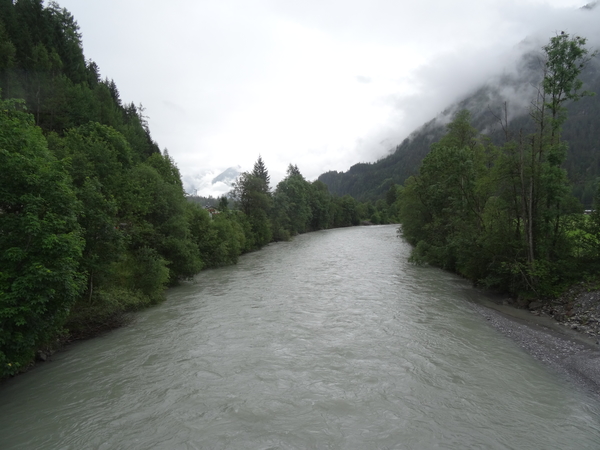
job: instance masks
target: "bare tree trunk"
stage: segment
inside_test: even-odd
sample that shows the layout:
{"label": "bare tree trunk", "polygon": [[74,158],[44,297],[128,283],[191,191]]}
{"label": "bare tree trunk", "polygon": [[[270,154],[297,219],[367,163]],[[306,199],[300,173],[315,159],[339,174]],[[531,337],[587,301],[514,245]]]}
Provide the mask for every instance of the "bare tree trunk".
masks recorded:
{"label": "bare tree trunk", "polygon": [[92,297],[94,288],[93,283],[93,271],[91,271],[90,276],[89,285],[89,289],[88,287],[89,293],[88,302],[91,303],[92,303]]}

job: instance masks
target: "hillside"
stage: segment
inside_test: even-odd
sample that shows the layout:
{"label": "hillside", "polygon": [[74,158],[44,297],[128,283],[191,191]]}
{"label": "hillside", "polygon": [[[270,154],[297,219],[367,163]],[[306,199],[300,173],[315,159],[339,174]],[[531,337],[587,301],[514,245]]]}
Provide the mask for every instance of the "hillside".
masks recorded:
{"label": "hillside", "polygon": [[[430,150],[430,145],[438,140],[445,132],[445,126],[457,111],[464,109],[471,111],[472,125],[497,144],[504,143],[505,137],[498,119],[506,102],[509,114],[509,126],[512,133],[517,133],[522,129],[527,132],[529,115],[528,108],[530,100],[535,98],[535,86],[543,76],[538,60],[539,54],[530,53],[522,57],[517,76],[501,76],[473,90],[471,94],[458,103],[451,105],[442,113],[415,131],[401,143],[391,150],[389,155],[375,162],[354,164],[347,172],[329,171],[319,176],[319,180],[326,184],[331,192],[340,196],[348,194],[360,200],[374,200],[383,197],[392,183],[403,184],[406,179],[417,172],[421,162]],[[600,157],[598,153],[600,138],[600,96],[584,97],[579,102],[568,105],[568,119],[563,128],[563,138],[569,143],[569,151],[564,166],[573,185],[573,193],[586,207],[590,207],[600,174]],[[581,76],[585,89],[600,94],[600,57],[595,56]]]}

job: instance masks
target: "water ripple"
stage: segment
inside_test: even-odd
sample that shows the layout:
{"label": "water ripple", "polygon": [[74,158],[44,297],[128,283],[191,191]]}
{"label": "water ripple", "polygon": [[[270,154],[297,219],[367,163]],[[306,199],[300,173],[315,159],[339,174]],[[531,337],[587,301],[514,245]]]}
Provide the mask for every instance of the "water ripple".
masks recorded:
{"label": "water ripple", "polygon": [[599,406],[492,329],[469,308],[464,297],[465,283],[448,273],[407,264],[409,248],[389,226],[324,231],[301,236],[290,242],[271,245],[261,251],[244,256],[237,266],[203,272],[191,283],[169,291],[168,302],[140,314],[134,325],[68,349],[53,361],[0,387],[0,448],[132,449],[267,449],[292,448],[479,449],[600,448],[598,425]]}

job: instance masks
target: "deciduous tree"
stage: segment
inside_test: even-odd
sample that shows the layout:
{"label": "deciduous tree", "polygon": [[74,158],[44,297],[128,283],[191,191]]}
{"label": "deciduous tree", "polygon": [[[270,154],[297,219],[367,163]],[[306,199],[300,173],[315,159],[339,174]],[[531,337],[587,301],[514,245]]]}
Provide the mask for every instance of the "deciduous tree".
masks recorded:
{"label": "deciduous tree", "polygon": [[63,164],[49,152],[41,130],[34,125],[34,118],[22,111],[22,103],[1,101],[0,109],[0,219],[0,377],[15,373],[31,360],[36,348],[56,336],[68,316],[71,307],[82,291],[84,284],[79,268],[79,260],[84,245],[77,219],[80,206],[71,188],[70,180]]}

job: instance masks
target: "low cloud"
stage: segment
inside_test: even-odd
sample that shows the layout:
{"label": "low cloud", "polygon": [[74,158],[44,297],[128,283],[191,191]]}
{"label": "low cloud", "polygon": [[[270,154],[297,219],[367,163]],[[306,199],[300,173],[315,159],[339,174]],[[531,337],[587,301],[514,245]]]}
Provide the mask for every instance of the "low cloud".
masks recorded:
{"label": "low cloud", "polygon": [[[346,170],[355,163],[374,161],[385,155],[413,131],[445,110],[448,106],[484,85],[499,86],[518,71],[519,54],[539,48],[553,35],[562,31],[587,37],[592,47],[600,44],[600,8],[582,11],[577,0],[467,0],[456,3],[434,0],[424,3],[410,3],[393,0],[306,0],[302,2],[281,2],[276,0],[201,2],[177,0],[149,8],[139,8],[139,0],[107,0],[101,3],[64,0],[59,3],[71,11],[81,27],[86,57],[98,62],[103,76],[115,79],[124,102],[144,103],[153,138],[173,156],[185,180],[196,180],[194,186],[205,186],[203,173],[217,174],[229,167],[239,165],[248,170],[260,153],[264,157],[274,185],[284,176],[288,163],[295,163],[309,180],[328,170]],[[520,108],[529,100],[525,87],[506,85],[499,92]],[[131,24],[132,13],[138,20]]]}

